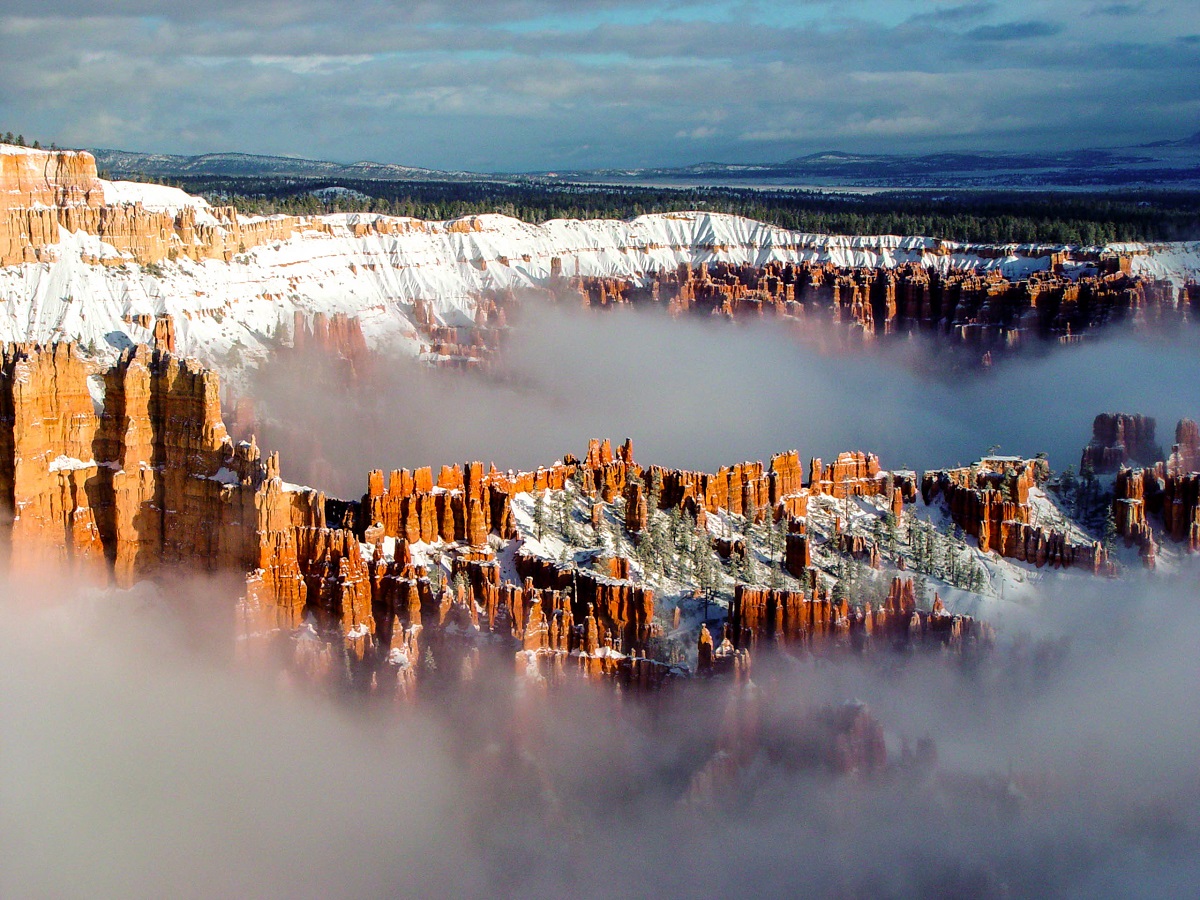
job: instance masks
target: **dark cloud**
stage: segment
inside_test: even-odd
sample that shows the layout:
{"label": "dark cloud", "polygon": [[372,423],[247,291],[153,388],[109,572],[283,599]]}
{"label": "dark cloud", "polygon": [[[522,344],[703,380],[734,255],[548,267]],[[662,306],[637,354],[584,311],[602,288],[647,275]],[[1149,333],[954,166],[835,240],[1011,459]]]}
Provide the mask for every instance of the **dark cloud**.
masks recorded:
{"label": "dark cloud", "polygon": [[940,6],[927,15],[930,17],[946,23],[956,23],[972,21],[988,16],[998,8],[998,3],[988,0],[984,2],[970,2],[944,7]]}
{"label": "dark cloud", "polygon": [[994,25],[979,26],[967,32],[967,36],[976,40],[989,41],[1011,41],[1050,37],[1061,34],[1066,28],[1060,23],[1034,20],[1032,21],[1012,22]]}

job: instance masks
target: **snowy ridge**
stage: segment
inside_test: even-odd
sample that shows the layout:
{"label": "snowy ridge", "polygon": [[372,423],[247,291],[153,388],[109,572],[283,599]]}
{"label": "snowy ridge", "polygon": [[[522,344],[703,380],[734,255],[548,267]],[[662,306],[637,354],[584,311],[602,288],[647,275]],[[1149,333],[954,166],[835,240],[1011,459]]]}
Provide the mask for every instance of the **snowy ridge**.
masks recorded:
{"label": "snowy ridge", "polygon": [[129,205],[139,203],[148,211],[176,214],[182,209],[189,208],[196,210],[196,223],[203,225],[218,225],[218,220],[211,214],[209,204],[203,198],[191,195],[181,189],[163,185],[124,181],[113,182],[101,180],[104,192],[104,204],[110,206]]}
{"label": "snowy ridge", "polygon": [[[831,262],[840,266],[891,267],[910,262],[941,270],[980,268],[1016,277],[1049,267],[1053,246],[978,247],[920,237],[851,237],[799,233],[736,216],[697,212],[648,215],[631,220],[554,220],[538,226],[495,214],[448,222],[428,222],[366,214],[337,214],[310,220],[293,238],[257,247],[227,263],[217,260],[164,262],[147,270],[91,235],[62,233],[54,261],[0,268],[0,341],[76,340],[100,353],[150,339],[150,331],[132,320],[138,316],[173,315],[180,349],[227,373],[264,355],[273,337],[289,338],[294,311],[359,315],[368,343],[399,340],[417,348],[417,333],[411,322],[413,300],[429,301],[444,324],[467,325],[473,321],[475,296],[483,289],[519,289],[545,284],[557,257],[564,275],[636,278],[685,263]],[[1119,247],[1136,254],[1134,271],[1182,281],[1200,271],[1200,243]],[[205,201],[163,186],[105,182],[106,199],[166,210],[190,206],[210,217]],[[106,259],[109,265],[95,265],[86,258]]]}

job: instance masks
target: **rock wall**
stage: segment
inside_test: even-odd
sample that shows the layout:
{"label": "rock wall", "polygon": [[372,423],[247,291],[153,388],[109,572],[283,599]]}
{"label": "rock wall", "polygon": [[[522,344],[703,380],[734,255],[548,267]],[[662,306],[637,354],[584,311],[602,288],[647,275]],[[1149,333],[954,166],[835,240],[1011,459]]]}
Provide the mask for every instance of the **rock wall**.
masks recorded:
{"label": "rock wall", "polygon": [[[147,209],[139,202],[106,205],[104,183],[98,178],[94,157],[83,151],[14,150],[0,154],[0,266],[50,260],[48,247],[60,241],[60,231],[90,233],[137,263],[153,264],[169,257],[184,256],[194,259],[231,259],[235,254],[264,243],[288,238],[307,223],[294,217],[279,216],[266,218],[241,219],[233,207],[209,207],[203,217],[191,206],[169,212]],[[118,264],[124,261],[121,257],[93,258],[92,263]]]}
{"label": "rock wall", "polygon": [[815,651],[838,649],[866,649],[873,645],[887,646],[934,643],[958,651],[989,646],[995,637],[989,626],[968,616],[950,615],[936,596],[930,610],[918,610],[912,581],[895,577],[886,601],[874,607],[871,603],[853,604],[846,598],[837,603],[819,585],[813,569],[809,591],[778,590],[736,585],[729,617],[729,636],[735,646],[753,648],[760,640]]}
{"label": "rock wall", "polygon": [[[958,647],[983,635],[969,619],[915,609],[911,588],[898,580],[884,605],[835,603],[815,579],[802,508],[814,491],[840,496],[881,495],[895,508],[916,485],[910,473],[882,473],[873,455],[844,453],[830,467],[813,460],[808,487],[796,452],[703,474],[637,466],[631,445],[592,440],[585,455],[530,472],[485,471],[481,463],[411,471],[371,472],[361,501],[338,501],[282,481],[277,456],[263,457],[253,439],[234,444],[221,421],[217,376],[161,349],[133,348],[106,369],[84,361],[70,344],[48,347],[9,345],[0,360],[0,544],[8,571],[44,577],[51,570],[123,585],[176,570],[242,574],[246,589],[236,608],[239,654],[248,659],[284,656],[293,675],[327,686],[347,684],[402,701],[424,686],[469,682],[487,667],[513,667],[542,684],[578,674],[650,689],[679,674],[675,667],[646,655],[665,634],[655,618],[654,591],[630,580],[628,560],[614,559],[604,575],[519,550],[502,565],[514,567],[521,583],[506,582],[488,534],[517,538],[512,501],[515,494],[567,490],[594,510],[624,493],[638,525],[650,497],[661,507],[691,504],[698,518],[722,503],[789,516],[784,565],[796,576],[809,578],[808,591],[778,591],[740,585],[735,594],[729,630],[717,647],[702,641],[702,669],[742,676],[749,671],[749,649],[759,638],[816,649],[866,645],[870,639]],[[952,472],[922,486],[946,492],[957,517],[978,522],[981,535],[1022,523],[1035,462],[979,473]],[[1197,479],[1169,476],[1162,491],[1169,529],[1195,533]],[[1071,565],[1070,551],[1042,535],[1050,549],[1026,549],[1029,558]],[[1015,507],[993,515],[995,483],[1006,483]],[[841,552],[865,554],[866,547],[843,539]],[[726,553],[746,552],[730,541]],[[424,561],[413,562],[416,543]]]}
{"label": "rock wall", "polygon": [[[103,372],[83,361],[72,344],[49,347],[10,345],[4,349],[0,371],[0,549],[12,574],[27,575],[48,571],[82,572],[123,585],[172,567],[206,571],[244,571],[258,564],[263,537],[298,524],[323,524],[323,497],[309,490],[284,490],[275,456],[263,459],[254,443],[234,445],[221,422],[216,375],[169,354],[138,347],[123,354],[115,365]],[[92,395],[104,398],[101,411]]]}
{"label": "rock wall", "polygon": [[1200,472],[1171,471],[1166,464],[1160,462],[1153,467],[1135,469],[1122,467],[1117,474],[1114,484],[1113,516],[1117,533],[1124,538],[1127,546],[1137,545],[1146,567],[1153,567],[1156,560],[1155,532],[1149,521],[1153,516],[1161,521],[1161,534],[1186,547],[1189,552],[1200,552]]}
{"label": "rock wall", "polygon": [[104,193],[102,184],[98,178],[94,158],[90,153],[73,151],[45,151],[5,147],[0,154],[0,211],[19,208],[69,206],[103,206]]}
{"label": "rock wall", "polygon": [[1143,465],[1152,465],[1164,457],[1155,437],[1156,422],[1153,417],[1115,413],[1097,415],[1094,421],[1092,439],[1082,452],[1080,472],[1090,469],[1096,474],[1116,472],[1121,466],[1131,463]]}
{"label": "rock wall", "polygon": [[1009,280],[995,270],[939,270],[914,261],[889,268],[843,267],[826,262],[768,263],[763,266],[718,262],[649,273],[643,278],[559,277],[551,283],[556,297],[588,306],[653,303],[665,305],[671,312],[723,316],[779,316],[803,322],[840,325],[862,340],[915,329],[939,331],[971,346],[999,350],[1010,349],[1029,337],[1071,340],[1115,320],[1178,321],[1185,315],[1191,293],[1168,282],[1132,275],[1128,265],[1105,266],[1099,257],[1090,260],[1100,269],[1096,274],[1068,275],[1060,258],[1051,271],[1037,271],[1022,279]]}

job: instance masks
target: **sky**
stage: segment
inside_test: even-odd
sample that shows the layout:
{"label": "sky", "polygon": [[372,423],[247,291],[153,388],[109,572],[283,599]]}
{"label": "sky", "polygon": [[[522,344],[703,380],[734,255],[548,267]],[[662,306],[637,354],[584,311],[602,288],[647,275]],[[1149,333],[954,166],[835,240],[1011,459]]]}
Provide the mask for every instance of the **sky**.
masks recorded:
{"label": "sky", "polygon": [[61,145],[190,154],[235,151],[490,172],[689,164],[698,161],[769,162],[829,149],[863,152],[1069,149],[1181,138],[1200,131],[1200,5],[1191,0],[1034,0],[1018,3],[911,0],[573,0],[420,0],[396,4],[379,0],[214,0],[187,4],[164,0],[0,0],[0,128]]}

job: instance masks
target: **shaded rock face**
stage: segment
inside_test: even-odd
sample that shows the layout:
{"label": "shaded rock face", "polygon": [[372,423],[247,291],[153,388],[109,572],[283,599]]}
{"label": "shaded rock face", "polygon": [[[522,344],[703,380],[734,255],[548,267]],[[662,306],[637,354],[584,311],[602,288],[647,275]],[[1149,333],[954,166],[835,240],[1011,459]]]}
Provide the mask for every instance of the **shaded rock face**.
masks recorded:
{"label": "shaded rock face", "polygon": [[1150,468],[1122,468],[1117,474],[1114,484],[1113,517],[1118,534],[1124,538],[1127,546],[1137,546],[1146,567],[1154,568],[1157,552],[1154,529],[1149,521],[1155,516],[1161,523],[1161,534],[1175,542],[1185,545],[1189,552],[1200,552],[1200,472],[1176,470],[1161,462]]}
{"label": "shaded rock face", "polygon": [[1155,435],[1156,421],[1150,416],[1118,414],[1100,414],[1094,419],[1092,439],[1083,452],[1080,465],[1080,472],[1090,469],[1096,474],[1111,473],[1128,464],[1152,465],[1163,458],[1162,450],[1157,444]]}
{"label": "shaded rock face", "polygon": [[[889,269],[839,267],[829,263],[769,263],[762,267],[724,263],[681,265],[673,270],[651,273],[639,279],[553,276],[551,288],[560,300],[572,300],[591,307],[649,303],[664,304],[672,313],[730,317],[771,315],[803,322],[822,322],[842,326],[845,334],[861,340],[918,329],[940,331],[969,346],[998,351],[1016,348],[1024,338],[1051,338],[1070,343],[1092,328],[1128,318],[1176,321],[1185,316],[1191,294],[1171,283],[1130,275],[1129,259],[1103,259],[1077,253],[1073,261],[1089,261],[1099,269],[1096,275],[1068,276],[1064,268],[1065,258],[1055,258],[1052,270],[1035,272],[1024,279],[1008,280],[997,271],[941,270],[923,263],[906,263]],[[991,248],[975,248],[985,255]]]}
{"label": "shaded rock face", "polygon": [[1177,474],[1194,472],[1200,470],[1200,426],[1193,419],[1185,418],[1177,424],[1172,454],[1168,461],[1168,468]]}
{"label": "shaded rock face", "polygon": [[310,318],[300,311],[295,311],[293,326],[293,350],[304,353],[316,353],[329,358],[346,360],[351,368],[351,373],[369,363],[370,356],[359,317],[337,312],[331,316],[323,312],[317,312]]}
{"label": "shaded rock face", "polygon": [[1185,546],[1188,552],[1200,552],[1200,457],[1200,428],[1193,419],[1185,418],[1177,423],[1172,450],[1166,461],[1154,438],[1154,420],[1140,415],[1098,415],[1092,441],[1084,451],[1084,462],[1102,460],[1115,471],[1111,515],[1112,527],[1128,548],[1136,546],[1146,568],[1156,567],[1158,547],[1154,521],[1159,523],[1158,534]]}

